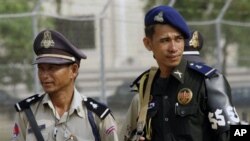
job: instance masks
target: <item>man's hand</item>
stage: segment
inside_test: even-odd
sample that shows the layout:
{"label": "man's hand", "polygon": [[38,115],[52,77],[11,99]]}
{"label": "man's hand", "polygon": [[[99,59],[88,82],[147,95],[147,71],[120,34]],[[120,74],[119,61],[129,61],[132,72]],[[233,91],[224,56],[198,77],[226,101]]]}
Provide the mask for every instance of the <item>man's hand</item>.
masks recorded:
{"label": "man's hand", "polygon": [[146,139],[144,137],[140,137],[139,140],[140,141],[144,141]]}

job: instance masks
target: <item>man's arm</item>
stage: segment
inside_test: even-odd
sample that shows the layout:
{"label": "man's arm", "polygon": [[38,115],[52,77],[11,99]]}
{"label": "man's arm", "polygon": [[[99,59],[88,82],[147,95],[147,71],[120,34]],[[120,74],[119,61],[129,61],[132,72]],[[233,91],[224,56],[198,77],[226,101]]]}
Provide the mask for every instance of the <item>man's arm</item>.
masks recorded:
{"label": "man's arm", "polygon": [[26,139],[25,140],[26,136],[26,131],[27,121],[24,120],[24,116],[26,115],[22,114],[24,113],[18,112],[16,115],[14,126],[13,128],[12,141],[25,141]]}
{"label": "man's arm", "polygon": [[111,114],[109,114],[105,119],[101,121],[100,127],[101,129],[100,128],[101,141],[118,141],[118,130],[117,125],[115,120]]}
{"label": "man's arm", "polygon": [[127,141],[127,139],[131,136],[133,131],[137,128],[137,119],[139,114],[140,104],[139,98],[139,94],[136,94],[133,99],[128,110],[126,117],[123,123],[122,122],[122,126],[119,136],[119,141]]}
{"label": "man's arm", "polygon": [[208,103],[208,117],[211,124],[211,127],[215,132],[218,136],[218,141],[228,141],[230,137],[229,136],[230,125],[235,125],[240,123],[240,120],[238,115],[232,102],[231,93],[231,89],[229,84],[225,77],[221,74],[219,73],[215,73],[217,74],[213,77],[205,79],[207,94],[208,100],[207,105]]}

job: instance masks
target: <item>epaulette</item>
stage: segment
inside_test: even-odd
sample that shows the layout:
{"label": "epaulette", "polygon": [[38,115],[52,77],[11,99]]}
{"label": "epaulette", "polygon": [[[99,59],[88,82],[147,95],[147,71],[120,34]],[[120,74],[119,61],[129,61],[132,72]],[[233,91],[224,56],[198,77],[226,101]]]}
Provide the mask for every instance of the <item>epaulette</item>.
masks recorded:
{"label": "epaulette", "polygon": [[86,105],[87,109],[93,112],[103,120],[111,111],[110,110],[107,106],[101,103],[96,101],[97,100],[91,99],[93,98],[84,97],[83,100],[84,104]]}
{"label": "epaulette", "polygon": [[37,102],[44,97],[45,94],[36,94],[34,95],[29,97],[15,104],[15,108],[17,112],[20,112],[30,107],[30,105]]}
{"label": "epaulette", "polygon": [[217,71],[216,69],[206,65],[202,63],[195,63],[193,62],[188,64],[189,68],[190,68],[200,73],[209,78],[211,78]]}

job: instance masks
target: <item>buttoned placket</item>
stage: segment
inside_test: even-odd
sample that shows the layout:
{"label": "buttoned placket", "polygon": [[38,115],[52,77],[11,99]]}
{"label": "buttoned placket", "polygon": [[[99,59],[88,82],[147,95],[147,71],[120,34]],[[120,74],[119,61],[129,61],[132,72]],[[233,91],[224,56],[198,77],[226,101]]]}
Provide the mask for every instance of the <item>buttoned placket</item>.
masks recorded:
{"label": "buttoned placket", "polygon": [[67,129],[67,124],[69,117],[69,111],[65,113],[64,113],[62,117],[60,118],[57,112],[55,112],[55,125],[53,133],[53,137],[55,141],[58,140],[59,140],[58,133],[60,130],[58,129],[62,128],[64,132],[64,138],[68,137],[67,136],[66,134],[69,134],[66,132],[69,132],[65,129]]}
{"label": "buttoned placket", "polygon": [[169,85],[169,78],[168,81],[166,81],[164,85],[165,85],[164,89],[164,93],[165,95],[163,97],[162,101],[163,117],[162,116],[164,124],[163,129],[163,140],[165,141],[167,140],[167,136],[166,135],[170,132],[169,125],[169,119],[168,115],[170,107],[168,106],[170,106],[169,103],[169,98],[168,93],[169,95],[168,90],[169,90],[168,87],[169,89],[168,83]]}
{"label": "buttoned placket", "polygon": [[[164,121],[167,122],[168,122],[169,118],[165,115],[164,116]],[[166,95],[167,96],[163,96],[164,101],[166,102],[168,100],[168,96]]]}

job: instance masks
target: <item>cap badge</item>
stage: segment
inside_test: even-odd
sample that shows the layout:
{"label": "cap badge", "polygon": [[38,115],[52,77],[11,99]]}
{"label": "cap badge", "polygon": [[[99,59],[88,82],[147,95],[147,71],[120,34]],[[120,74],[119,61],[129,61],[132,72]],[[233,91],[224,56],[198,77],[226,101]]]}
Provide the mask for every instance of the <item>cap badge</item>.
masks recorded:
{"label": "cap badge", "polygon": [[184,88],[182,89],[181,89],[178,93],[177,99],[180,104],[185,105],[189,103],[192,99],[193,95],[192,91],[188,88]]}
{"label": "cap badge", "polygon": [[154,17],[154,21],[160,22],[164,22],[163,13],[162,11],[160,12]]}
{"label": "cap badge", "polygon": [[199,36],[197,31],[195,31],[192,36],[191,40],[189,41],[189,45],[194,48],[196,48],[200,46],[199,40]]}
{"label": "cap badge", "polygon": [[43,36],[43,40],[41,41],[41,45],[42,47],[47,48],[51,47],[55,45],[54,41],[52,39],[51,32],[49,31],[45,31]]}

